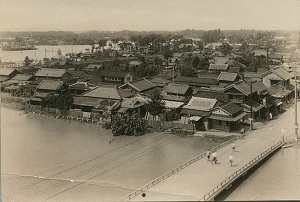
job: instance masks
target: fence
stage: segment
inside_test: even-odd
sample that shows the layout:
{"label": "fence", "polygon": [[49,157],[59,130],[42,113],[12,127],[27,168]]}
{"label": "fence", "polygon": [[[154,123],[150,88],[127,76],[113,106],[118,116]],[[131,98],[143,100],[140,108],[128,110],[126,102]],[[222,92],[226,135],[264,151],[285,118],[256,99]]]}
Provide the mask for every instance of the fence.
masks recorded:
{"label": "fence", "polygon": [[[149,183],[136,191],[121,199],[121,201],[126,201],[131,199],[139,195],[162,181],[175,174],[186,167],[192,164],[205,157],[206,155],[206,153],[204,153],[190,160],[178,167],[159,177]],[[237,137],[235,137],[211,149],[212,152],[216,151],[221,148],[233,142],[239,138]]]}
{"label": "fence", "polygon": [[146,120],[147,125],[150,126],[154,127],[155,128],[165,129],[176,128],[180,128],[189,130],[193,130],[193,125],[191,124],[186,124],[174,122],[159,121],[155,120]]}
{"label": "fence", "polygon": [[230,176],[213,189],[202,198],[199,200],[204,201],[211,200],[220,193],[227,187],[229,186],[237,179],[242,175],[245,173],[260,161],[270,154],[271,153],[276,150],[281,146],[283,145],[283,142],[280,141],[271,147],[252,160],[243,167]]}

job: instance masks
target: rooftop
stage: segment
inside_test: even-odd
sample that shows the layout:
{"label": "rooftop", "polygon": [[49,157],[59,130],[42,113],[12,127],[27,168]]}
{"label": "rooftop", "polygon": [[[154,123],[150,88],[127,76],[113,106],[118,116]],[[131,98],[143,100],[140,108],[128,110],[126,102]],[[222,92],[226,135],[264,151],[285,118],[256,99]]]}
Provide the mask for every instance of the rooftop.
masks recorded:
{"label": "rooftop", "polygon": [[116,87],[117,86],[109,85],[101,85],[83,94],[82,96],[88,97],[103,98],[108,99],[112,99],[119,100],[125,97],[131,97],[132,95],[132,93],[125,91]]}
{"label": "rooftop", "polygon": [[45,68],[41,68],[35,75],[35,76],[40,77],[48,77],[61,78],[66,72],[66,70],[64,69],[55,69]]}
{"label": "rooftop", "polygon": [[234,82],[237,78],[238,77],[237,73],[221,72],[218,78],[219,81],[229,81]]}
{"label": "rooftop", "polygon": [[228,64],[210,64],[209,69],[210,70],[216,70],[227,71],[228,67]]}
{"label": "rooftop", "polygon": [[215,107],[217,103],[217,100],[215,99],[204,98],[196,97],[192,97],[188,104],[183,107],[183,108],[188,109],[200,110],[204,111],[208,111]]}
{"label": "rooftop", "polygon": [[63,81],[47,80],[42,80],[38,86],[37,85],[37,90],[51,90],[55,91],[60,89],[63,85],[64,84]]}

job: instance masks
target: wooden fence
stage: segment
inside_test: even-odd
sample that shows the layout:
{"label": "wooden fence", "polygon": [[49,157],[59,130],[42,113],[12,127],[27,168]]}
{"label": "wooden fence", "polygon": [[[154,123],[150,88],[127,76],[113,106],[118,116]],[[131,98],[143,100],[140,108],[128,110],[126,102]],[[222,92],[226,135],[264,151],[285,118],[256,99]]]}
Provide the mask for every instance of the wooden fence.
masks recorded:
{"label": "wooden fence", "polygon": [[193,130],[193,125],[191,124],[186,124],[174,122],[159,121],[155,120],[146,120],[147,125],[153,127],[153,128],[162,129],[180,128],[182,129]]}

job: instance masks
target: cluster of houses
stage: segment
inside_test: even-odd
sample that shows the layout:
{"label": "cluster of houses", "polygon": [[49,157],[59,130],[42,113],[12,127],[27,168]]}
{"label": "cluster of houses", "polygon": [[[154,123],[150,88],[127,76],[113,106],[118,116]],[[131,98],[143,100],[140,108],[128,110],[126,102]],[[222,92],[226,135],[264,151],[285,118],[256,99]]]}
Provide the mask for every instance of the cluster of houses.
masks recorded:
{"label": "cluster of houses", "polygon": [[[294,96],[293,89],[295,84],[292,80],[292,76],[283,66],[278,66],[252,73],[244,73],[231,71],[227,64],[221,64],[211,63],[209,68],[210,76],[188,77],[181,76],[169,79],[158,75],[152,78],[134,80],[130,72],[120,71],[103,70],[96,76],[88,73],[88,69],[101,69],[101,65],[89,65],[85,70],[41,68],[33,75],[21,74],[17,70],[10,68],[0,68],[1,91],[15,92],[19,90],[21,96],[30,98],[28,102],[31,106],[48,107],[50,103],[49,96],[56,98],[67,93],[73,97],[70,112],[74,116],[80,114],[88,119],[97,119],[101,120],[112,114],[120,114],[128,112],[136,112],[146,119],[159,119],[163,121],[171,121],[184,124],[193,123],[196,130],[206,130],[215,129],[229,131],[238,131],[243,123],[249,123],[249,118],[258,121],[268,119],[270,113],[274,116],[282,111],[285,105],[289,103]],[[165,104],[165,111],[158,117],[154,117],[147,112],[146,105],[154,91],[159,91]]]}

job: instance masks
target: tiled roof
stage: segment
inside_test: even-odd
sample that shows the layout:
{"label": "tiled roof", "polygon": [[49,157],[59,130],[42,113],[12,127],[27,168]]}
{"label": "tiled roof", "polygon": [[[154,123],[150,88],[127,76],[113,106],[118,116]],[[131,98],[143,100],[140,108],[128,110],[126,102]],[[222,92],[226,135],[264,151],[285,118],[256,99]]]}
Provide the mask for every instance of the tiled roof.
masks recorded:
{"label": "tiled roof", "polygon": [[133,98],[124,99],[121,103],[121,107],[126,108],[136,108],[144,105],[145,104],[145,100],[142,99],[137,97],[133,97]]}
{"label": "tiled roof", "polygon": [[84,69],[92,70],[101,68],[103,65],[101,64],[90,64]]}
{"label": "tiled roof", "polygon": [[183,108],[188,109],[200,110],[204,111],[208,111],[215,107],[217,103],[217,101],[216,99],[202,98],[196,97],[192,97],[188,104],[183,107]]}
{"label": "tiled roof", "polygon": [[169,83],[170,83],[172,82],[166,79],[160,78],[152,78],[154,79],[150,79],[148,80],[158,86],[164,86]]}
{"label": "tiled roof", "polygon": [[15,71],[17,70],[10,68],[0,68],[0,75],[3,76],[8,76]]}
{"label": "tiled roof", "polygon": [[69,86],[69,89],[75,89],[88,90],[92,87],[94,87],[94,85],[90,85],[89,83],[85,82],[78,82]]}
{"label": "tiled roof", "polygon": [[261,82],[257,81],[258,82],[253,82],[252,85],[253,89],[258,92],[260,93],[267,90],[269,88],[266,86]]}
{"label": "tiled roof", "polygon": [[230,81],[232,82],[236,80],[238,75],[237,74],[237,73],[221,72],[218,78],[219,81]]}
{"label": "tiled roof", "polygon": [[197,93],[193,96],[196,97],[206,98],[215,99],[222,102],[227,102],[228,100],[228,98],[226,94],[222,92],[205,91],[204,91],[202,91]]}
{"label": "tiled roof", "polygon": [[191,88],[187,85],[181,84],[170,83],[170,85],[169,83],[167,87],[166,85],[166,92],[172,93],[175,94],[183,95],[187,93],[186,92]]}
{"label": "tiled roof", "polygon": [[128,73],[129,75],[129,72],[121,71],[104,71],[100,74],[102,74],[102,76],[108,76],[121,77],[125,77]]}
{"label": "tiled roof", "polygon": [[[245,95],[250,95],[251,93],[251,89],[250,85],[242,81],[240,81],[225,88],[225,92],[226,91],[229,89],[234,88],[236,89]],[[252,93],[257,91],[257,89],[252,88]]]}
{"label": "tiled roof", "polygon": [[195,110],[193,109],[183,108],[182,107],[181,114],[189,114],[197,116],[208,116],[212,113],[208,111]]}
{"label": "tiled roof", "polygon": [[213,63],[218,64],[227,64],[229,60],[229,58],[225,57],[216,57],[214,58],[215,62]]}
{"label": "tiled roof", "polygon": [[261,73],[253,72],[244,72],[244,78],[261,78]]}
{"label": "tiled roof", "polygon": [[129,97],[133,95],[132,93],[125,91],[121,89],[119,89],[115,86],[109,85],[101,85],[97,87],[96,88],[89,91],[83,94],[82,96],[87,97],[103,98],[108,99],[112,99],[119,100],[125,97]]}
{"label": "tiled roof", "polygon": [[263,77],[272,73],[276,74],[276,75],[284,80],[287,80],[292,78],[293,76],[286,71],[283,67],[276,67],[273,69],[271,69],[266,72],[262,74],[262,78]]}
{"label": "tiled roof", "polygon": [[30,80],[33,76],[34,75],[22,74],[18,74],[11,79],[13,80],[22,81],[26,81]]}
{"label": "tiled roof", "polygon": [[40,77],[50,77],[61,78],[66,72],[66,70],[62,69],[55,69],[45,68],[41,68],[35,75],[35,76]]}
{"label": "tiled roof", "polygon": [[219,106],[219,108],[220,108],[227,112],[232,116],[233,116],[238,113],[242,111],[242,108],[239,106],[231,102],[227,102],[229,103],[225,103],[224,105]]}
{"label": "tiled roof", "polygon": [[192,77],[188,77],[182,76],[177,78],[174,80],[178,83],[182,83],[190,85],[194,85],[199,84],[199,85],[203,84],[208,86],[213,85],[218,85],[218,80],[210,78],[206,78]]}
{"label": "tiled roof", "polygon": [[129,84],[128,85],[133,88],[139,92],[140,92],[152,89],[156,87],[157,86],[148,80],[144,78],[144,79],[137,80],[132,82],[129,82],[123,85]]}
{"label": "tiled roof", "polygon": [[73,100],[73,105],[88,106],[95,107],[99,105],[103,99],[96,98],[90,97],[77,96],[73,97],[74,101]]}
{"label": "tiled roof", "polygon": [[209,69],[210,70],[217,70],[226,71],[228,68],[228,64],[210,64]]}
{"label": "tiled roof", "polygon": [[241,69],[242,68],[237,66],[233,66],[228,68],[228,72],[230,72],[239,73]]}
{"label": "tiled roof", "polygon": [[86,73],[84,71],[76,70],[67,70],[68,73],[73,77],[80,77]]}
{"label": "tiled roof", "polygon": [[54,90],[52,91],[59,90],[63,85],[63,81],[46,80],[42,80],[40,84],[37,87],[38,90]]}

